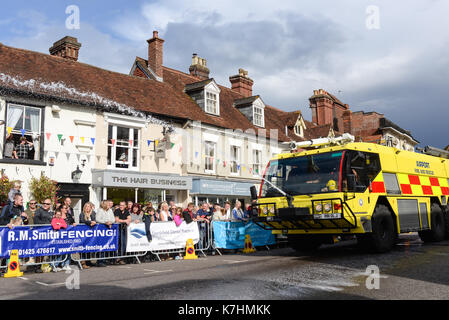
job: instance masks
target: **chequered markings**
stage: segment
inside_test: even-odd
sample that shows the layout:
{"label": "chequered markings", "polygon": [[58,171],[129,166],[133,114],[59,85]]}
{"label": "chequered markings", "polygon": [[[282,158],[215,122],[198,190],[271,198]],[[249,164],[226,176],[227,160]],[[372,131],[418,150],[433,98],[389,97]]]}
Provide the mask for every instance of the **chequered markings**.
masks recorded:
{"label": "chequered markings", "polygon": [[398,180],[401,186],[402,194],[419,195],[449,195],[449,188],[447,180],[443,178],[438,178],[425,176],[411,175],[398,174]]}

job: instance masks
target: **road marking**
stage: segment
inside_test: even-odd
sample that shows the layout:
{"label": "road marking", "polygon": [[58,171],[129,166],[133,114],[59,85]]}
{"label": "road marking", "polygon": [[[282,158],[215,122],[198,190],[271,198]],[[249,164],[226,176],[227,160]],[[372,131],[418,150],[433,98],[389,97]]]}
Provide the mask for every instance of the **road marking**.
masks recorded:
{"label": "road marking", "polygon": [[117,268],[126,269],[130,269],[133,267],[125,266],[119,266]]}
{"label": "road marking", "polygon": [[232,264],[241,263],[249,261],[250,260],[222,260],[229,263],[227,264]]}
{"label": "road marking", "polygon": [[145,275],[149,275],[157,273],[172,272],[174,271],[170,269],[171,270],[153,270],[145,269],[143,270],[148,272],[143,274]]}
{"label": "road marking", "polygon": [[24,277],[20,276],[22,277],[18,277],[19,279],[26,280],[30,280],[28,278]]}
{"label": "road marking", "polygon": [[54,286],[65,285],[65,283],[55,283],[49,284],[38,281],[36,281],[34,282],[40,285],[47,286],[47,287],[50,286]]}

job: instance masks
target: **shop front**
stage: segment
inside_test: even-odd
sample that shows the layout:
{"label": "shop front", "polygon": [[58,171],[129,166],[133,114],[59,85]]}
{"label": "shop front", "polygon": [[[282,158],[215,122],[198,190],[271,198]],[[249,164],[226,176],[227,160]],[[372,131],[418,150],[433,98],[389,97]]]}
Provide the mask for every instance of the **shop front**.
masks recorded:
{"label": "shop front", "polygon": [[255,183],[238,181],[217,179],[193,178],[192,187],[190,191],[190,195],[193,201],[197,206],[203,202],[218,203],[223,206],[225,201],[230,201],[232,206],[234,205],[236,200],[240,200],[242,202],[242,206],[251,202],[250,192],[250,188]]}
{"label": "shop front", "polygon": [[137,202],[142,204],[152,202],[154,206],[163,201],[174,201],[176,204],[184,207],[188,199],[188,192],[192,187],[192,178],[178,175],[168,174],[150,174],[138,172],[132,172],[108,170],[93,170],[93,181],[92,185],[99,200],[110,199],[116,204],[123,200]]}

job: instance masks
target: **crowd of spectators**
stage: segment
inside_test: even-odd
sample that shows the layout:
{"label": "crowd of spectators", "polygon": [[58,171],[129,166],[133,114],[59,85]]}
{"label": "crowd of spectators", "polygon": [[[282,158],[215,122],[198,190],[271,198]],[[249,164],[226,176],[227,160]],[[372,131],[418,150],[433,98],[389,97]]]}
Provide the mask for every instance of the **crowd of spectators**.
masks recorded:
{"label": "crowd of spectators", "polygon": [[[231,203],[227,201],[223,207],[218,203],[212,204],[205,202],[198,206],[190,202],[185,209],[176,205],[174,201],[159,203],[155,208],[152,202],[148,202],[144,205],[130,201],[121,201],[115,205],[112,200],[102,200],[98,210],[92,202],[85,203],[78,219],[79,223],[92,227],[98,224],[104,224],[110,227],[114,223],[119,224],[120,237],[119,246],[120,257],[126,255],[127,227],[132,223],[145,223],[148,241],[152,241],[150,230],[151,223],[157,222],[172,221],[178,226],[184,221],[188,223],[195,222],[205,222],[200,224],[200,241],[204,240],[206,225],[213,221],[248,221],[251,215],[250,206],[243,209],[240,201],[236,201],[233,209],[231,209]],[[8,201],[1,211],[0,224],[12,228],[22,225],[51,225],[55,231],[77,225],[74,211],[71,205],[71,197],[65,197],[62,201],[53,205],[51,199],[45,199],[39,206],[36,200],[31,199],[26,211],[23,204],[23,197],[20,192],[20,183],[15,183],[8,195]],[[67,256],[59,256],[55,259],[60,262],[53,265],[53,271],[70,270],[70,258],[66,259]],[[37,257],[27,260],[31,263],[42,263],[45,257]],[[106,262],[100,258],[95,265],[101,267],[106,266]],[[118,264],[125,264],[130,261],[117,259],[111,263]],[[82,264],[83,268],[89,268],[93,264],[83,260]],[[36,272],[43,272],[38,264],[31,268]]]}

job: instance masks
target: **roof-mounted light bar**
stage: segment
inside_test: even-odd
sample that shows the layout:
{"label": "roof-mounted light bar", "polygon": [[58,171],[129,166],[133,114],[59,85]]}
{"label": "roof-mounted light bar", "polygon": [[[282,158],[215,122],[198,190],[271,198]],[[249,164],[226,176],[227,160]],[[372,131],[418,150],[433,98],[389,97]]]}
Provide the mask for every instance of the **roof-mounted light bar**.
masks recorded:
{"label": "roof-mounted light bar", "polygon": [[315,147],[319,147],[335,145],[342,145],[347,143],[354,142],[355,140],[354,136],[348,133],[344,133],[343,135],[335,138],[331,137],[315,139],[310,140],[301,142],[291,142],[289,143],[290,149],[294,150],[297,149],[303,149]]}
{"label": "roof-mounted light bar", "polygon": [[418,148],[417,146],[416,150],[424,154],[449,159],[449,151],[448,151],[434,147],[428,146],[427,146],[423,148]]}

